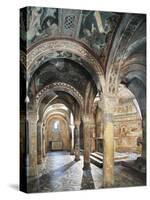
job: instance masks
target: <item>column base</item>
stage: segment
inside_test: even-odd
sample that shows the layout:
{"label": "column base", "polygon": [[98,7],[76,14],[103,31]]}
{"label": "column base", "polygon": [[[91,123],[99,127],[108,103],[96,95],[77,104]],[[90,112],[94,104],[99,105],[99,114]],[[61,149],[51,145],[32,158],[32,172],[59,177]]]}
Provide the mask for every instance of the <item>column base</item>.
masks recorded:
{"label": "column base", "polygon": [[75,154],[75,161],[79,161],[80,159],[80,150],[79,149],[75,149],[74,156]]}
{"label": "column base", "polygon": [[39,165],[42,164],[42,160],[40,160],[36,163]]}
{"label": "column base", "polygon": [[43,154],[43,158],[47,157],[46,156],[46,154]]}
{"label": "column base", "polygon": [[136,161],[135,160],[135,164],[137,168],[137,170],[141,172],[142,173],[146,173],[146,158],[144,157],[138,157]]}
{"label": "column base", "polygon": [[74,155],[74,151],[73,149],[70,151],[70,155]]}
{"label": "column base", "polygon": [[103,188],[113,188],[114,187],[114,183],[103,183],[102,189]]}
{"label": "column base", "polygon": [[42,162],[42,158],[40,156],[37,161],[38,164],[41,164]]}
{"label": "column base", "polygon": [[83,170],[91,170],[91,168],[90,163],[86,163],[84,162]]}
{"label": "column base", "polygon": [[73,160],[77,161],[75,162],[80,161],[80,157],[75,157],[75,159]]}
{"label": "column base", "polygon": [[28,170],[28,176],[30,177],[34,177],[38,176],[38,174],[37,167],[29,167]]}
{"label": "column base", "polygon": [[122,165],[133,169],[143,174],[143,177],[145,173],[146,175],[146,158],[142,157],[138,157],[137,159],[131,162],[124,161],[122,164]]}
{"label": "column base", "polygon": [[30,193],[35,193],[39,192],[39,188],[40,190],[39,185],[39,181],[38,177],[34,177],[36,178],[28,178],[27,185],[27,191],[25,192]]}

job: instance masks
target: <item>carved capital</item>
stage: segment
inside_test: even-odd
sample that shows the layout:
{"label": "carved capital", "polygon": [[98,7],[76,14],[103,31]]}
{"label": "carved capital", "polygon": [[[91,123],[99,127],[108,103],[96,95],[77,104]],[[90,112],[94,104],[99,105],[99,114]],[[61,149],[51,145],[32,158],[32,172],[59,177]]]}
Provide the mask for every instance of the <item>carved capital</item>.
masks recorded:
{"label": "carved capital", "polygon": [[85,123],[86,123],[90,124],[91,116],[89,115],[83,115],[82,119],[84,124]]}
{"label": "carved capital", "polygon": [[37,112],[32,111],[28,111],[27,114],[27,118],[28,122],[33,122],[37,123],[38,117]]}
{"label": "carved capital", "polygon": [[109,113],[113,113],[114,109],[114,108],[117,104],[118,100],[116,97],[117,96],[113,96],[108,94],[103,94],[102,98],[103,100],[102,101],[104,113],[107,113],[105,112]]}
{"label": "carved capital", "polygon": [[78,129],[80,127],[81,121],[79,120],[77,121],[75,121],[75,125]]}

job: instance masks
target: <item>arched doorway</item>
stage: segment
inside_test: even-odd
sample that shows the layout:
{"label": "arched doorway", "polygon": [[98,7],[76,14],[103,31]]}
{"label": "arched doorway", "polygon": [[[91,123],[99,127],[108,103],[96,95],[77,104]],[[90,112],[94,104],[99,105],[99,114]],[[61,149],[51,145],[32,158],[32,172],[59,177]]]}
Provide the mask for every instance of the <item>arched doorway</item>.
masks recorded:
{"label": "arched doorway", "polygon": [[45,129],[47,136],[47,147],[48,151],[70,151],[71,142],[70,137],[69,128],[68,124],[70,124],[60,115],[54,114],[48,118],[45,125]]}

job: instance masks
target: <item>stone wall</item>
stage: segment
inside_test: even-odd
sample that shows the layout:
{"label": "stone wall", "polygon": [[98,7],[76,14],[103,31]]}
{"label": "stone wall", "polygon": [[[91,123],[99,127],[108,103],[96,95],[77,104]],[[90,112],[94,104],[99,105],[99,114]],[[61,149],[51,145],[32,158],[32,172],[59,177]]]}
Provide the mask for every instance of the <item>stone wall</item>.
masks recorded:
{"label": "stone wall", "polygon": [[[55,150],[70,150],[71,141],[69,133],[69,131],[67,123],[62,117],[58,116],[53,116],[53,117],[49,119],[46,125],[47,139],[47,145],[48,151]],[[55,132],[54,127],[53,128],[54,124],[55,121],[59,121],[59,130]]]}

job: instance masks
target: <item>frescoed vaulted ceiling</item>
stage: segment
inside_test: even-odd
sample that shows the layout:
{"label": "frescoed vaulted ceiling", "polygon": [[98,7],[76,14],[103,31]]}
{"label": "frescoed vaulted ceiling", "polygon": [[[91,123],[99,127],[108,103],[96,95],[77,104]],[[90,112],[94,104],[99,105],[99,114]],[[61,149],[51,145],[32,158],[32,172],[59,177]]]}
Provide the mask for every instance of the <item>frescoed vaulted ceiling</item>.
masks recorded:
{"label": "frescoed vaulted ceiling", "polygon": [[[26,31],[28,35],[27,42],[27,48],[30,48],[34,44],[45,38],[50,38],[55,37],[62,38],[60,37],[74,39],[79,41],[85,44],[92,49],[94,53],[101,57],[101,59],[105,59],[114,33],[122,17],[121,13],[108,12],[92,11],[88,11],[65,9],[60,9],[52,8],[54,9],[46,8],[41,8],[29,7],[27,10],[28,17],[27,22],[22,23],[21,34],[21,38],[24,42],[26,39]],[[21,20],[25,19],[22,13]]]}

